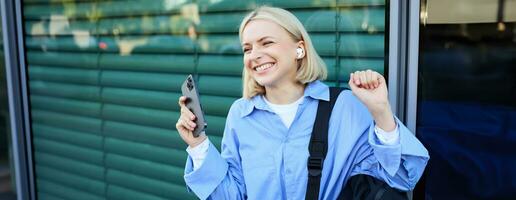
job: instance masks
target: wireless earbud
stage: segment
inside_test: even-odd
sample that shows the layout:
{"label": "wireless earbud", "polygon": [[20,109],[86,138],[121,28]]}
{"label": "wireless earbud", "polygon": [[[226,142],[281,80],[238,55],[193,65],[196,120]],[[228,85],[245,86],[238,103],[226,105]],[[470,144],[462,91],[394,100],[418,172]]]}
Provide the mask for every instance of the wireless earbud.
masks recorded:
{"label": "wireless earbud", "polygon": [[304,51],[302,48],[297,48],[296,50],[297,54],[297,58],[300,59],[303,57]]}

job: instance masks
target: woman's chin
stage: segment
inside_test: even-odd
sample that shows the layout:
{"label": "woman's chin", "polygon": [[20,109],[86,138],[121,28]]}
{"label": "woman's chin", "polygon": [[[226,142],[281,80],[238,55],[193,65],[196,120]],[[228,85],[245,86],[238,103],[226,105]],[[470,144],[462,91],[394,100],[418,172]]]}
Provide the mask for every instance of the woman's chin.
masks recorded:
{"label": "woman's chin", "polygon": [[269,87],[272,86],[273,81],[268,79],[268,78],[261,77],[256,79],[255,77],[256,82],[261,86],[265,87]]}

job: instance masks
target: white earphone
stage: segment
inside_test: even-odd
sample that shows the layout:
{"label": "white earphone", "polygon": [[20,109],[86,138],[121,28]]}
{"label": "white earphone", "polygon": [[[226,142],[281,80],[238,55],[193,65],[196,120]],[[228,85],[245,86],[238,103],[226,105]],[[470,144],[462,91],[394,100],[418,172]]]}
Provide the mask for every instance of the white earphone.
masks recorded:
{"label": "white earphone", "polygon": [[296,50],[297,54],[297,58],[300,59],[303,57],[304,50],[301,48],[297,48]]}

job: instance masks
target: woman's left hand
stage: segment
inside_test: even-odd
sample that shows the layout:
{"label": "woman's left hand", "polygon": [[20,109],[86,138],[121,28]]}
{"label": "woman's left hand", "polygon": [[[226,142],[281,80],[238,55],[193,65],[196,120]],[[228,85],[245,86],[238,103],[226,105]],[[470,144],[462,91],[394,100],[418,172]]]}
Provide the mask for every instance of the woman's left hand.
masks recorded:
{"label": "woman's left hand", "polygon": [[368,109],[371,113],[378,127],[386,131],[390,131],[395,129],[396,125],[393,116],[388,99],[388,95],[385,78],[380,74],[374,71],[370,70],[365,71],[357,71],[350,74],[350,79],[348,83],[353,93]]}

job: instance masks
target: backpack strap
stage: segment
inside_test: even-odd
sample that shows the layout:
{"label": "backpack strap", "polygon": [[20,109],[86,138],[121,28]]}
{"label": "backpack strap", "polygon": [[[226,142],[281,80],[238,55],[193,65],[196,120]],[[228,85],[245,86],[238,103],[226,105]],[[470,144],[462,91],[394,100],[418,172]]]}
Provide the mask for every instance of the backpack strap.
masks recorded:
{"label": "backpack strap", "polygon": [[308,171],[308,182],[305,200],[317,200],[319,196],[321,173],[322,173],[323,165],[324,160],[327,153],[328,141],[328,134],[329,120],[334,106],[336,102],[337,98],[341,91],[348,88],[331,87],[329,88],[330,96],[330,101],[319,101],[316,118],[314,124],[311,137],[309,146]]}

